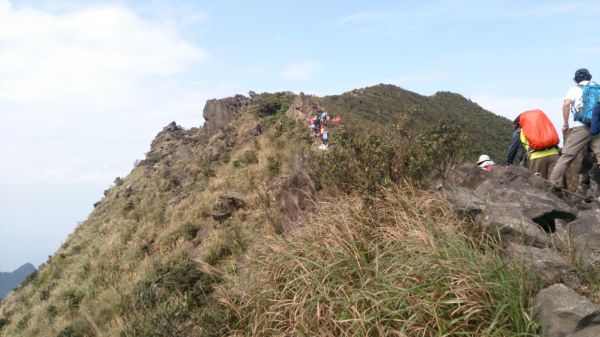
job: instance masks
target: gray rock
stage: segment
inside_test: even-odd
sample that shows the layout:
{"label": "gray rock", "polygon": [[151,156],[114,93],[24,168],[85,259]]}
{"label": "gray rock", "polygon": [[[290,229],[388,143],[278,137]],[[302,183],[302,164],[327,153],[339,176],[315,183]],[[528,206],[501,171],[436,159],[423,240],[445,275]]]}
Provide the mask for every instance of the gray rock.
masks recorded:
{"label": "gray rock", "polygon": [[573,287],[577,287],[580,281],[577,270],[564,259],[556,250],[548,248],[538,248],[510,243],[506,249],[507,257],[514,263],[523,264],[544,280],[549,283],[563,282]]}
{"label": "gray rock", "polygon": [[595,336],[600,336],[600,332],[597,325],[588,325],[584,327],[579,331],[575,331],[578,324],[581,326],[580,322],[586,316],[600,309],[599,305],[593,303],[586,298],[577,293],[563,284],[555,284],[539,292],[534,301],[534,313],[542,329],[542,336],[547,337],[563,337],[568,336],[572,337]]}
{"label": "gray rock", "polygon": [[243,194],[235,192],[231,192],[226,194],[219,196],[214,205],[213,210],[212,216],[216,221],[222,221],[232,216],[235,211],[241,208],[246,207]]}
{"label": "gray rock", "polygon": [[480,213],[484,216],[478,216],[478,223],[492,234],[500,234],[500,239],[505,243],[512,242],[530,244],[541,248],[546,247],[548,243],[545,233],[540,228],[548,232],[554,232],[557,219],[565,219],[569,221],[575,218],[572,208],[549,190],[549,184],[546,180],[536,177],[523,167],[517,166],[504,167],[496,166],[493,172],[489,173],[472,164],[465,164],[452,172],[446,182],[442,184],[443,195],[460,211],[468,213],[472,215]]}
{"label": "gray rock", "polygon": [[217,133],[222,128],[229,125],[234,120],[235,116],[243,112],[251,102],[251,99],[241,95],[236,95],[236,96],[218,100],[216,99],[208,100],[205,105],[203,112],[203,116],[205,120],[204,126],[203,128],[209,137]]}
{"label": "gray rock", "polygon": [[574,221],[568,224],[567,228],[568,234],[572,242],[576,255],[580,257],[582,264],[589,269],[597,272],[600,271],[600,211],[599,209],[581,211],[578,215],[578,218]]}
{"label": "gray rock", "polygon": [[490,235],[497,236],[504,246],[511,242],[513,243],[524,244],[542,248],[547,247],[549,243],[546,233],[534,222],[522,213],[516,205],[506,205],[494,203],[490,203],[483,214],[480,224]]}

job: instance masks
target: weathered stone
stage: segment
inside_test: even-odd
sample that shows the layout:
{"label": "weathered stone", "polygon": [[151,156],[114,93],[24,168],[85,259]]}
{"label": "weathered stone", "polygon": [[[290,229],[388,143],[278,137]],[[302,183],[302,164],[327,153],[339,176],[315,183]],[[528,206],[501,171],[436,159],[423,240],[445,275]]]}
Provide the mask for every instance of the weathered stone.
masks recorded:
{"label": "weathered stone", "polygon": [[[542,336],[547,337],[563,337],[568,336],[572,337],[595,336],[600,336],[600,331],[597,325],[589,325],[578,331],[575,331],[577,326],[584,317],[600,309],[599,305],[593,303],[583,296],[580,295],[563,284],[556,284],[539,292],[534,299],[534,313],[542,329]],[[593,332],[597,333],[589,335]]]}
{"label": "weathered stone", "polygon": [[523,264],[529,268],[537,275],[549,283],[561,282],[573,287],[577,287],[580,281],[577,270],[564,259],[556,250],[548,248],[539,248],[509,243],[506,252],[509,259],[515,263]]}
{"label": "weathered stone", "polygon": [[580,261],[588,268],[597,272],[600,271],[600,210],[598,209],[581,211],[578,215],[578,218],[574,221],[568,224],[567,230],[576,254],[580,257]]}
{"label": "weathered stone", "polygon": [[513,205],[489,204],[484,213],[480,225],[490,234],[499,238],[504,246],[511,242],[514,243],[531,245],[537,247],[547,247],[549,243],[546,233],[534,222],[519,211],[518,206]]}
{"label": "weathered stone", "polygon": [[453,204],[456,210],[461,213],[467,214],[474,217],[478,214],[482,213],[486,208],[486,204],[484,200],[480,198],[472,191],[466,188],[458,186],[453,187],[449,186],[441,189],[441,193],[449,202]]}
{"label": "weathered stone", "polygon": [[234,120],[235,116],[243,112],[251,102],[251,99],[241,95],[236,95],[236,96],[218,100],[216,99],[208,100],[205,105],[203,115],[205,122],[203,127],[208,136],[211,136],[215,134],[222,128],[229,125]]}
{"label": "weathered stone", "polygon": [[481,169],[479,166],[472,164],[464,164],[458,168],[450,173],[446,180],[445,184],[451,187],[463,187],[467,189],[472,190],[476,189],[479,184],[486,180],[490,178],[491,174],[486,171]]}
{"label": "weathered stone", "polygon": [[244,200],[244,196],[240,193],[233,192],[219,196],[214,206],[212,215],[214,220],[220,221],[224,220],[232,216],[235,211],[246,206],[246,202]]}

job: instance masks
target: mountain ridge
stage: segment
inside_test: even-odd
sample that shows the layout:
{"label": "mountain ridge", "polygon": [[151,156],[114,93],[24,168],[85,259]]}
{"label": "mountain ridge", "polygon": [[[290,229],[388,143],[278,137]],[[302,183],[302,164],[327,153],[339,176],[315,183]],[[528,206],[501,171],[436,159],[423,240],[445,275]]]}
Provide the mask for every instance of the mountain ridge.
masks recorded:
{"label": "mountain ridge", "polygon": [[[429,178],[445,174],[441,162],[453,163],[466,159],[472,161],[479,155],[480,142],[468,141],[468,134],[452,119],[455,114],[474,112],[474,116],[464,117],[464,127],[476,128],[467,122],[481,114],[495,122],[502,131],[490,138],[497,146],[488,153],[497,157],[510,139],[510,120],[495,116],[456,94],[442,93],[427,97],[391,85],[381,85],[351,91],[342,95],[321,97],[286,92],[240,95],[211,101],[204,109],[205,124],[200,128],[183,129],[173,121],[154,137],[145,159],[137,163],[126,177],[117,177],[89,216],[28,282],[0,306],[0,336],[74,335],[177,336],[199,335],[219,336],[236,322],[235,313],[223,306],[222,290],[232,277],[245,271],[246,254],[265,245],[274,237],[284,237],[295,231],[322,201],[335,196],[360,194],[366,210],[388,187],[414,177],[425,184]],[[342,123],[329,123],[332,138],[330,151],[318,151],[319,140],[308,132],[307,117],[320,107],[342,117]],[[462,153],[448,151],[452,143],[465,148]],[[455,143],[455,136],[465,140]]]}

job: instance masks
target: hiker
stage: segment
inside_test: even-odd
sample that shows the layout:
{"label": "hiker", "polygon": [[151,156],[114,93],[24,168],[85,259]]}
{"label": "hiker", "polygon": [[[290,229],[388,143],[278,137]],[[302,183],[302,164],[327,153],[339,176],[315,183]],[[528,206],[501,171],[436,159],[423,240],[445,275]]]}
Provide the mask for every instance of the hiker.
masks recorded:
{"label": "hiker", "polygon": [[327,147],[328,146],[329,134],[329,133],[326,127],[323,127],[321,131],[322,144]]}
{"label": "hiker", "polygon": [[480,156],[476,164],[482,168],[484,170],[491,172],[493,171],[493,167],[495,164],[496,163],[492,161],[488,155],[484,154]]}
{"label": "hiker", "polygon": [[329,116],[326,110],[323,110],[322,114],[321,112],[321,120],[323,121],[323,125],[327,125],[327,121],[329,120]]}
{"label": "hiker", "polygon": [[317,132],[318,131],[320,131],[322,123],[321,119],[319,115],[318,114],[315,118],[315,123]]}
{"label": "hiker", "polygon": [[309,128],[310,128],[312,133],[316,134],[317,132],[316,119],[314,116],[310,118],[309,124]]}
{"label": "hiker", "polygon": [[511,141],[508,152],[507,161],[507,166],[514,165],[514,160],[516,159],[520,162],[522,166],[526,166],[527,162],[527,157],[525,154],[526,151],[520,138],[521,130],[517,119],[513,123],[513,133]]}
{"label": "hiker", "polygon": [[537,109],[523,112],[512,123],[519,132],[519,138],[515,139],[514,135],[510,148],[507,163],[512,164],[519,146],[514,144],[516,142],[520,143],[525,152],[525,158],[528,162],[528,169],[535,174],[547,179],[558,160],[558,149],[559,137],[551,121],[543,111]]}
{"label": "hiker", "polygon": [[[600,93],[600,86],[590,81],[592,76],[587,69],[581,68],[576,71],[573,80],[577,85],[569,89],[564,100],[562,109],[563,121],[562,131],[565,136],[565,143],[560,156],[550,176],[550,180],[557,189],[564,188],[564,176],[566,171],[579,152],[583,150],[589,145],[596,158],[596,165],[591,169],[596,173],[598,170],[598,164],[600,164],[600,135],[592,136],[590,132],[590,128],[592,112],[598,101],[598,96]],[[573,128],[569,130],[569,114],[573,113]]]}

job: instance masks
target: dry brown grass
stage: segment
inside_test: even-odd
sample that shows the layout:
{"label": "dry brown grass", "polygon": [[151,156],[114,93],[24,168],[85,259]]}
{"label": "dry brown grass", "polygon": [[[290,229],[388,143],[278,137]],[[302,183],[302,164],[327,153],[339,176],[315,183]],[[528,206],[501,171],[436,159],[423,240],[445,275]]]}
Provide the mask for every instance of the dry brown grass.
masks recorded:
{"label": "dry brown grass", "polygon": [[378,199],[371,210],[364,211],[360,198],[353,197],[322,204],[320,212],[290,238],[275,241],[256,255],[245,278],[231,280],[229,286],[220,288],[221,295],[240,321],[235,335],[258,336],[496,336],[528,335],[535,333],[535,325],[529,320],[525,300],[532,286],[524,275],[502,264],[499,258],[479,244],[480,237],[472,238],[466,221],[456,216],[443,201],[430,194],[405,187],[386,191],[384,198]]}

